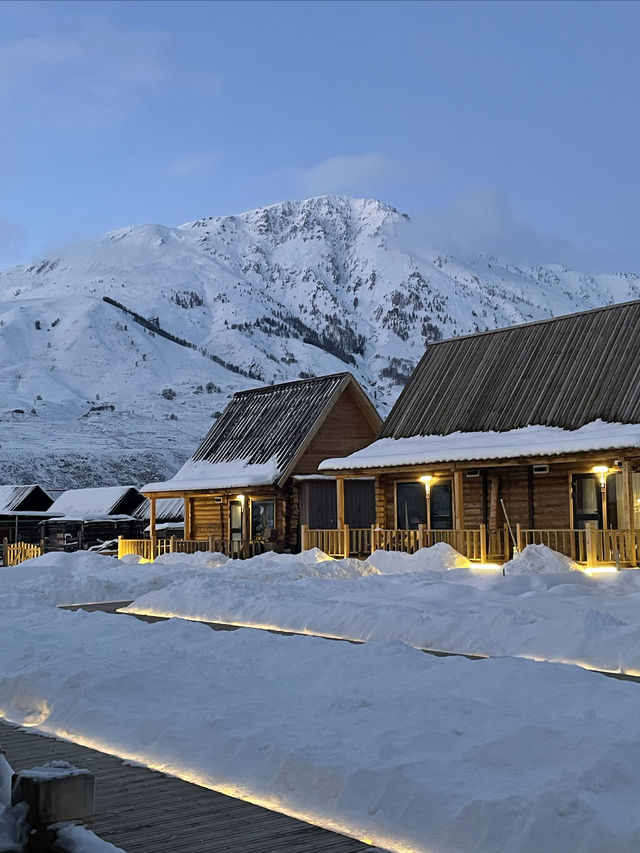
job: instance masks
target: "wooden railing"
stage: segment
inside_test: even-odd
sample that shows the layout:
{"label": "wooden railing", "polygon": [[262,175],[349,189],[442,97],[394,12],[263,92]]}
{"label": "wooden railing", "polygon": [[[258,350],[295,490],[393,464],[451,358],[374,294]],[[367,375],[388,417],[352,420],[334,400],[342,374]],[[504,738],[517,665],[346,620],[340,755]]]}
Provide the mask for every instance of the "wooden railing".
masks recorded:
{"label": "wooden railing", "polygon": [[42,546],[34,544],[19,542],[9,544],[8,540],[4,538],[3,543],[2,552],[3,566],[8,567],[17,565],[24,561],[38,557],[43,554]]}
{"label": "wooden railing", "polygon": [[240,540],[218,539],[211,537],[207,539],[179,539],[175,537],[167,538],[139,539],[125,539],[120,537],[118,541],[118,558],[128,555],[133,554],[150,561],[161,555],[173,553],[193,554],[197,552],[209,551],[221,553],[234,558],[246,558],[261,553],[265,550],[264,543],[260,540]]}
{"label": "wooden railing", "polygon": [[[429,547],[439,542],[445,542],[472,561],[481,563],[492,562],[502,563],[510,559],[515,548],[508,526],[491,530],[482,524],[479,528],[455,530],[428,529],[423,524],[416,530],[383,529],[378,527],[351,529],[346,525],[341,529],[312,530],[302,525],[302,549],[316,547],[333,557],[364,556],[376,550],[399,551],[414,554],[419,548]],[[532,544],[542,544],[569,557],[576,562],[589,566],[606,565],[637,566],[640,558],[640,530],[598,530],[593,527],[585,529],[529,529],[517,525],[513,532],[519,551]]]}

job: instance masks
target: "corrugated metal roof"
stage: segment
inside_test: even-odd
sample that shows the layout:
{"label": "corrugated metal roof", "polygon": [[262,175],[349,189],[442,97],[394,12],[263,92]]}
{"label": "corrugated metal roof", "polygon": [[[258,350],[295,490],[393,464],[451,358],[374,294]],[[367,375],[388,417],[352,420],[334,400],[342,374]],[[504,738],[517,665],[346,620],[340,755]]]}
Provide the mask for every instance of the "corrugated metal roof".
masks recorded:
{"label": "corrugated metal roof", "polygon": [[[158,524],[170,521],[182,521],[184,517],[184,499],[180,497],[178,498],[160,498],[156,500],[156,521]],[[145,499],[133,513],[134,517],[140,520],[149,521],[150,517],[150,503],[149,499]]]}
{"label": "corrugated metal roof", "polygon": [[193,459],[212,463],[237,461],[249,465],[264,464],[275,458],[279,472],[285,470],[326,409],[351,378],[349,372],[334,375],[280,384],[236,393],[194,454]]}
{"label": "corrugated metal roof", "polygon": [[32,483],[31,485],[0,485],[0,513],[15,511],[19,506],[30,494],[33,490],[42,488]]}
{"label": "corrugated metal roof", "polygon": [[457,431],[468,432],[505,431],[533,424],[562,427],[573,430],[596,420],[621,423],[640,423],[640,300],[537,322],[471,335],[430,344],[384,425],[379,438],[397,438],[418,435],[445,435]]}
{"label": "corrugated metal roof", "polygon": [[56,499],[50,508],[50,512],[57,512],[67,516],[93,516],[110,515],[120,502],[131,489],[137,491],[135,486],[114,486],[106,487],[75,489],[66,491]]}

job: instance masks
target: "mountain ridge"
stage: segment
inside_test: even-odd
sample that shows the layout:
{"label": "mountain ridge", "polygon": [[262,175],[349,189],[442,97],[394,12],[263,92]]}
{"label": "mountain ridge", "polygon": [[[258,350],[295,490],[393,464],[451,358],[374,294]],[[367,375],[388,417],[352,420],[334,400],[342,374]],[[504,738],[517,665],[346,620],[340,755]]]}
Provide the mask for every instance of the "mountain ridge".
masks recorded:
{"label": "mountain ridge", "polygon": [[194,220],[180,226],[144,225],[119,228],[29,264],[0,271],[0,451],[6,461],[0,482],[30,481],[29,472],[39,473],[50,487],[118,482],[124,458],[132,480],[165,479],[188,457],[233,392],[259,384],[351,370],[385,415],[429,341],[528,321],[640,297],[640,278],[632,273],[587,274],[557,264],[520,266],[477,255],[460,260],[423,242],[409,216],[376,200],[322,195],[302,202],[282,202],[236,215]]}

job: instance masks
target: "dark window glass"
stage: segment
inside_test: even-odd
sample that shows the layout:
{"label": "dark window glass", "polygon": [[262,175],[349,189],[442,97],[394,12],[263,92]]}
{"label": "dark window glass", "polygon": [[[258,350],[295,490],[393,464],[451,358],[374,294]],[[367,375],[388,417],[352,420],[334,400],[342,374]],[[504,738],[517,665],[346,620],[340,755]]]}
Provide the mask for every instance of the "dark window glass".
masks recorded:
{"label": "dark window glass", "polygon": [[426,502],[425,487],[423,483],[419,482],[412,482],[408,483],[396,483],[397,507],[397,525],[399,529],[417,529],[420,524],[426,524]]}
{"label": "dark window glass", "polygon": [[431,529],[453,529],[452,508],[452,490],[450,481],[444,481],[432,485],[430,491],[430,505]]}
{"label": "dark window glass", "polygon": [[251,507],[252,535],[252,539],[269,537],[275,525],[274,518],[274,500],[268,501],[253,501]]}

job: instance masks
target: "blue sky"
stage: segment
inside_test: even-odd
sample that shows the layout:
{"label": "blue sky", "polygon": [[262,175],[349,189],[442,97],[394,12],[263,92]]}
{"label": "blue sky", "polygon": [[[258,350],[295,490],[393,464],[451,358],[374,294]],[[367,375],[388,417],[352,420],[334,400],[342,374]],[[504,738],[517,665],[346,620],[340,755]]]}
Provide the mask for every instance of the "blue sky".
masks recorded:
{"label": "blue sky", "polygon": [[6,2],[0,3],[0,267],[42,256],[59,246],[128,224],[152,222],[174,225],[205,216],[230,214],[277,201],[335,192],[379,198],[413,215],[426,240],[503,254],[514,259],[562,262],[585,268],[640,270],[638,235],[640,96],[640,4],[621,2],[293,2]]}

